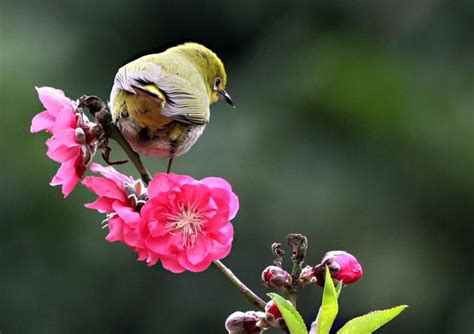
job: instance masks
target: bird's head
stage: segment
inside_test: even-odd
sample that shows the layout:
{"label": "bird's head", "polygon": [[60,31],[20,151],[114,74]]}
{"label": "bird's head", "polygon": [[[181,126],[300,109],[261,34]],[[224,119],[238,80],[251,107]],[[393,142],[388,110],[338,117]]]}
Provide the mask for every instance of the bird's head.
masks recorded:
{"label": "bird's head", "polygon": [[216,102],[219,100],[223,100],[232,106],[235,107],[231,97],[225,90],[227,82],[227,75],[223,63],[215,53],[204,46],[197,43],[188,42],[180,46],[189,54],[191,59],[203,76],[209,96],[210,103]]}

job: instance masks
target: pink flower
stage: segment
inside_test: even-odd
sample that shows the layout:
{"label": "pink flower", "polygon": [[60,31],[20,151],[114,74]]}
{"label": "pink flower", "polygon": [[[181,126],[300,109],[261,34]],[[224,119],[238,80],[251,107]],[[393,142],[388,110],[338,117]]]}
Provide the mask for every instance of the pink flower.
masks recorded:
{"label": "pink flower", "polygon": [[[233,192],[228,182],[221,178],[209,177],[199,181],[187,176],[172,174],[157,174],[150,183],[148,189],[149,200],[142,209],[141,234],[147,249],[161,260],[163,267],[175,273],[179,273],[188,270],[194,272],[200,272],[208,268],[212,261],[224,258],[230,251],[233,238],[233,227],[229,220],[234,218],[238,210],[238,198]],[[149,266],[155,263],[148,261]]]}
{"label": "pink flower", "polygon": [[314,273],[317,279],[317,284],[324,287],[325,268],[328,267],[334,282],[337,283],[341,281],[345,284],[349,284],[355,282],[361,278],[363,274],[362,267],[356,258],[352,255],[344,251],[331,251],[326,253],[321,262],[321,263],[314,267]]}
{"label": "pink flower", "polygon": [[85,205],[87,208],[96,210],[107,215],[106,221],[109,232],[105,239],[111,242],[120,241],[139,254],[139,260],[144,260],[151,261],[155,263],[158,259],[155,254],[150,254],[145,248],[139,232],[141,217],[139,211],[147,199],[147,191],[141,180],[135,180],[118,172],[112,167],[104,167],[95,163],[90,163],[90,170],[103,176],[87,176],[82,182],[89,190],[99,196],[97,200],[91,203]]}
{"label": "pink flower", "polygon": [[96,123],[90,122],[87,118],[77,107],[76,103],[65,96],[63,91],[49,87],[42,87],[36,88],[40,99],[46,109],[47,110],[40,113],[33,118],[31,128],[31,132],[47,131],[52,134],[51,138],[47,140],[48,151],[47,153],[48,157],[57,162],[61,162],[61,166],[51,182],[50,185],[62,185],[62,191],[65,198],[70,194],[84,174],[88,165],[96,151],[97,147],[97,140],[91,132]]}

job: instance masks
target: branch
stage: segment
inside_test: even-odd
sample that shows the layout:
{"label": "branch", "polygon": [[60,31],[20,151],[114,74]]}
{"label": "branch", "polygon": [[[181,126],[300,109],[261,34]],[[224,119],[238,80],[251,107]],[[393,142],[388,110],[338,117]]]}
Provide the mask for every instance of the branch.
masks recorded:
{"label": "branch", "polygon": [[114,139],[122,148],[125,152],[136,168],[140,174],[141,178],[147,185],[152,178],[150,174],[143,164],[140,158],[139,154],[134,151],[114,124],[110,122],[106,126],[106,130],[110,138]]}
{"label": "branch", "polygon": [[221,262],[221,261],[217,260],[212,262],[215,266],[232,285],[239,290],[250,303],[255,306],[261,310],[264,310],[266,303],[234,275],[232,271],[228,268]]}

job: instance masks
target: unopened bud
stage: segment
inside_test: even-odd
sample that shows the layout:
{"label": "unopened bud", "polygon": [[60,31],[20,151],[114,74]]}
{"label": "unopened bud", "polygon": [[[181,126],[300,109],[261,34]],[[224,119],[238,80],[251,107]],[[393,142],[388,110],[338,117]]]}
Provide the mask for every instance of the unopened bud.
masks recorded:
{"label": "unopened bud", "polygon": [[261,333],[265,328],[266,323],[262,321],[265,317],[265,314],[262,312],[253,312],[255,311],[242,312],[238,311],[231,314],[227,319],[225,323],[225,326],[229,334],[238,334],[257,333]]}
{"label": "unopened bud", "polygon": [[317,277],[317,285],[324,286],[325,271],[326,266],[329,268],[331,276],[336,285],[340,280],[345,284],[349,284],[355,282],[361,278],[363,274],[362,267],[356,258],[352,255],[344,251],[331,251],[326,253],[321,262],[321,263],[314,267],[314,275]]}
{"label": "unopened bud", "polygon": [[291,275],[287,272],[281,268],[277,266],[268,266],[262,273],[262,280],[263,284],[269,288],[276,288],[287,287],[291,285],[292,281]]}
{"label": "unopened bud", "polygon": [[304,267],[301,272],[298,280],[303,284],[303,286],[311,283],[315,283],[316,282],[316,278],[314,275],[313,267],[309,266]]}
{"label": "unopened bud", "polygon": [[265,310],[266,316],[266,320],[271,326],[276,327],[284,327],[285,323],[282,315],[276,303],[272,300],[266,304]]}

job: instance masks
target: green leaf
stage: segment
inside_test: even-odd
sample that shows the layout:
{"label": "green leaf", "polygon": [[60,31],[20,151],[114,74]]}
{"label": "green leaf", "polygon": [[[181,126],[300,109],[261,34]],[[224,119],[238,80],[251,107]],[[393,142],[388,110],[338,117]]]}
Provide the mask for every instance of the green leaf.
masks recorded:
{"label": "green leaf", "polygon": [[277,304],[278,308],[282,315],[291,334],[308,334],[308,332],[304,322],[301,316],[291,303],[279,295],[274,293],[268,293],[268,296]]}
{"label": "green leaf", "polygon": [[401,305],[399,306],[384,310],[380,310],[374,311],[362,316],[354,318],[346,323],[336,334],[369,334],[373,332],[381,327],[393,319],[397,316],[404,310],[409,306],[405,305]]}
{"label": "green leaf", "polygon": [[[317,327],[316,334],[329,334],[330,330],[338,312],[338,304],[337,299],[338,293],[337,293],[328,267],[326,267],[325,282],[321,307],[318,314],[316,321]],[[340,292],[340,286],[339,289]]]}
{"label": "green leaf", "polygon": [[338,299],[342,290],[343,285],[343,281],[341,281],[343,280],[339,281],[336,287],[335,286],[336,294],[336,295]]}

